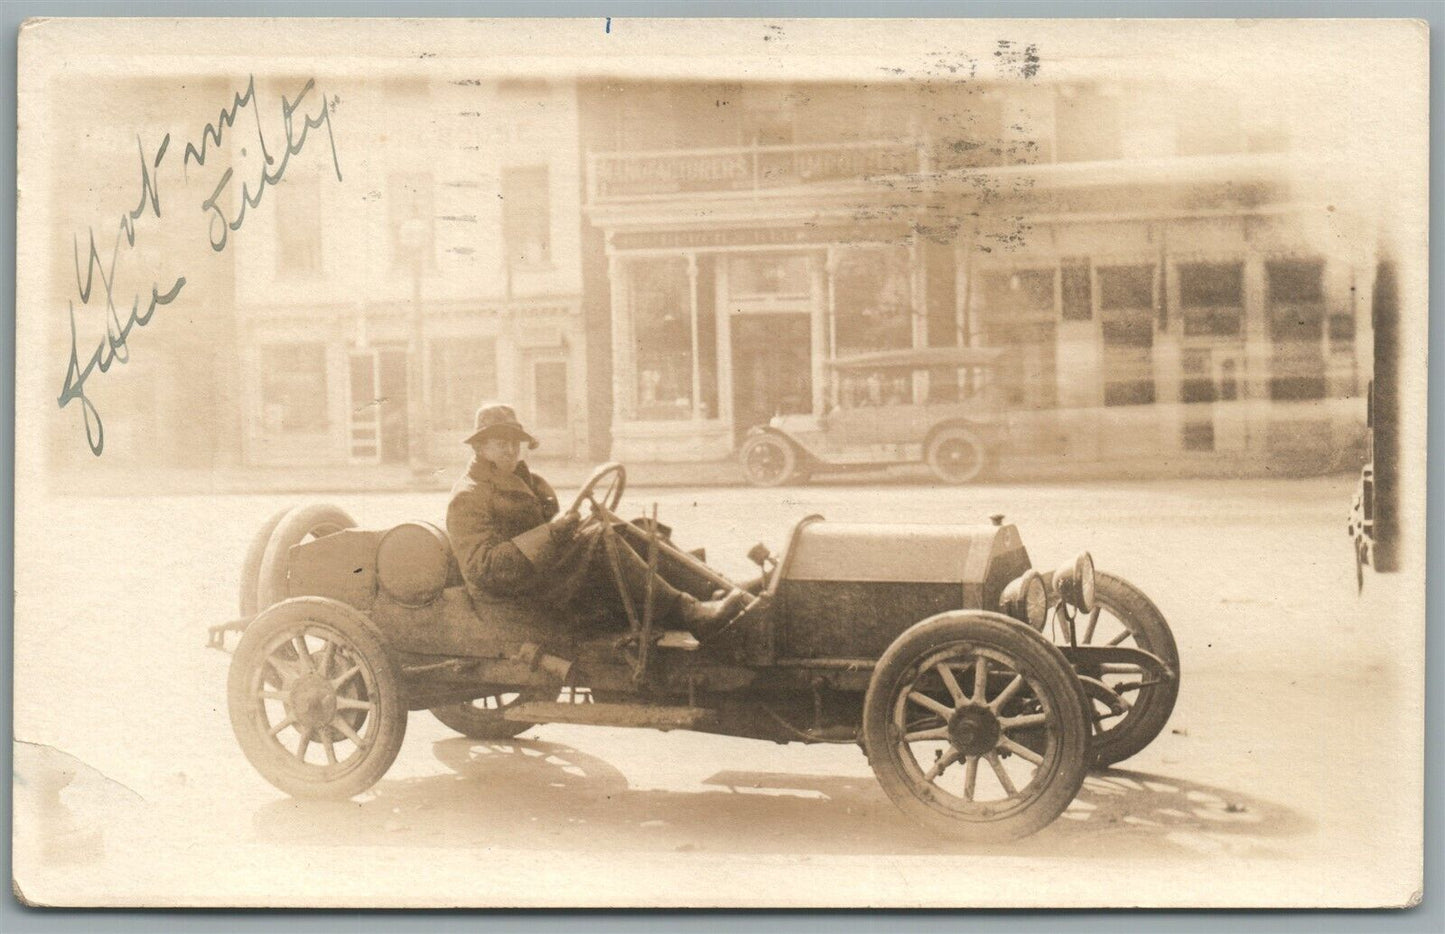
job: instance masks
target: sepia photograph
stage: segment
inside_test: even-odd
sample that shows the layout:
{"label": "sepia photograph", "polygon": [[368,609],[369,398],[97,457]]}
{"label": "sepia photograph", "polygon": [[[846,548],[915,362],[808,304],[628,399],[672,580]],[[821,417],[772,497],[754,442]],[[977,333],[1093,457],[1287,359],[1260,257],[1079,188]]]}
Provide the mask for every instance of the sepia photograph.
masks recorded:
{"label": "sepia photograph", "polygon": [[1428,26],[1408,20],[600,19],[30,19],[19,31],[12,880],[22,904],[55,907],[562,908],[1399,908],[1418,904],[1424,887],[1425,513],[1429,83]]}

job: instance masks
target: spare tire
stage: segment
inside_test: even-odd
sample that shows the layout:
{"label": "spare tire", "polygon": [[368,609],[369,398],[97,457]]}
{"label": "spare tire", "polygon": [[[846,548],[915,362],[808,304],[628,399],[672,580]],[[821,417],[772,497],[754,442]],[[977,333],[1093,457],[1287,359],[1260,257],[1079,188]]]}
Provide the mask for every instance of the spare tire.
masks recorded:
{"label": "spare tire", "polygon": [[260,609],[258,605],[258,590],[260,571],[266,548],[276,527],[293,507],[285,507],[267,519],[254,535],[243,561],[239,583],[239,609],[241,618],[248,618],[256,615]]}
{"label": "spare tire", "polygon": [[356,521],[345,511],[335,505],[318,503],[298,506],[285,513],[272,531],[264,550],[258,574],[257,593],[257,608],[263,610],[288,598],[288,561],[290,548],[311,539],[323,537],[357,525]]}

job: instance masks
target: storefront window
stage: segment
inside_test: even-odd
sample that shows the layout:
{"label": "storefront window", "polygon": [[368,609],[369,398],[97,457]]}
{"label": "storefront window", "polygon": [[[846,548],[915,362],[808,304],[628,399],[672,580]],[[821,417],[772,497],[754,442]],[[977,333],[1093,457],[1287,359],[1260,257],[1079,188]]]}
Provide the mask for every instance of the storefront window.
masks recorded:
{"label": "storefront window", "polygon": [[266,431],[274,433],[322,432],[328,428],[325,347],[321,342],[308,343],[263,345],[260,350],[260,363],[262,379],[262,416]]}
{"label": "storefront window", "polygon": [[635,261],[629,265],[632,328],[635,350],[637,418],[646,421],[690,418],[692,414],[692,337],[691,307],[686,259],[665,258]]}
{"label": "storefront window", "polygon": [[1105,380],[1104,401],[1106,407],[1151,404],[1156,400],[1153,359],[1154,327],[1153,289],[1154,271],[1153,265],[1101,267],[1097,269],[1101,314],[1101,331]]}
{"label": "storefront window", "polygon": [[1326,390],[1325,363],[1321,339],[1324,332],[1325,311],[1322,260],[1275,260],[1266,264],[1268,317],[1273,348],[1269,385],[1271,399],[1278,401],[1319,399],[1324,397]]}
{"label": "storefront window", "polygon": [[476,409],[483,402],[496,398],[498,393],[495,339],[479,337],[464,337],[434,340],[430,342],[431,406],[442,427],[450,429],[464,429],[472,426]]}
{"label": "storefront window", "polygon": [[1185,336],[1238,336],[1241,332],[1243,316],[1243,265],[1239,263],[1189,263],[1178,266],[1180,300],[1183,310]]}
{"label": "storefront window", "polygon": [[912,345],[910,270],[909,251],[905,246],[874,248],[852,248],[839,251],[833,284],[836,346],[838,356],[884,349],[906,348]]}

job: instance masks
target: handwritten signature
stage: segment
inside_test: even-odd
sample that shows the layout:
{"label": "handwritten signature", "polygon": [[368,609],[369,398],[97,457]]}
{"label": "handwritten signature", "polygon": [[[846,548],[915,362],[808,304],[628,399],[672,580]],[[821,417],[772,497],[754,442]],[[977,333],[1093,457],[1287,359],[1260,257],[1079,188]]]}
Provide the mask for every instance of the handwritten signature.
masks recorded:
{"label": "handwritten signature", "polygon": [[[86,383],[95,370],[106,373],[113,365],[129,361],[128,341],[134,328],[148,325],[158,307],[176,301],[188,280],[180,275],[163,291],[160,283],[152,283],[144,312],[140,293],[134,296],[128,318],[122,323],[114,294],[117,261],[124,241],[128,250],[136,247],[136,222],[149,213],[159,220],[162,216],[159,172],[172,140],[167,133],[152,157],[147,155],[144,143],[137,137],[140,166],[140,197],[136,207],[121,214],[107,264],[102,258],[93,227],[88,232],[88,248],[83,273],[78,238],[74,242],[76,289],[81,306],[89,303],[98,273],[106,307],[106,332],[93,349],[84,367],[80,365],[74,299],[70,301],[71,346],[67,371],[58,403],[61,410],[77,400],[81,407],[90,450],[98,457],[104,449],[104,424],[94,403],[86,394]],[[301,111],[316,83],[308,80],[293,100],[281,95],[281,119],[285,145],[273,157],[263,130],[253,75],[244,91],[235,93],[230,104],[220,110],[217,120],[204,126],[199,141],[186,143],[181,169],[185,171],[193,164],[204,167],[212,146],[219,147],[243,110],[254,115],[255,134],[262,160],[259,179],[241,183],[234,211],[229,214],[224,204],[235,180],[235,167],[227,167],[210,195],[202,203],[199,210],[210,215],[208,234],[212,251],[224,251],[231,233],[241,229],[250,210],[258,207],[267,188],[281,183],[291,158],[301,152],[311,131],[325,127],[337,180],[342,178],[326,98],[321,96],[316,114]]]}

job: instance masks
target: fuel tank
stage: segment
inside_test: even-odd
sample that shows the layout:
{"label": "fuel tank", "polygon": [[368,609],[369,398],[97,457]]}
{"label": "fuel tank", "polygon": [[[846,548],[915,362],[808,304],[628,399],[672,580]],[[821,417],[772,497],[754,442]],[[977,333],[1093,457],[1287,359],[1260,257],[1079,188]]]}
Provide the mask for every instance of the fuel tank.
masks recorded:
{"label": "fuel tank", "polygon": [[921,620],[944,611],[965,608],[998,611],[1001,591],[1031,565],[1015,525],[862,524],[816,521],[799,528],[780,585],[779,654],[786,657],[877,658],[901,632]]}

